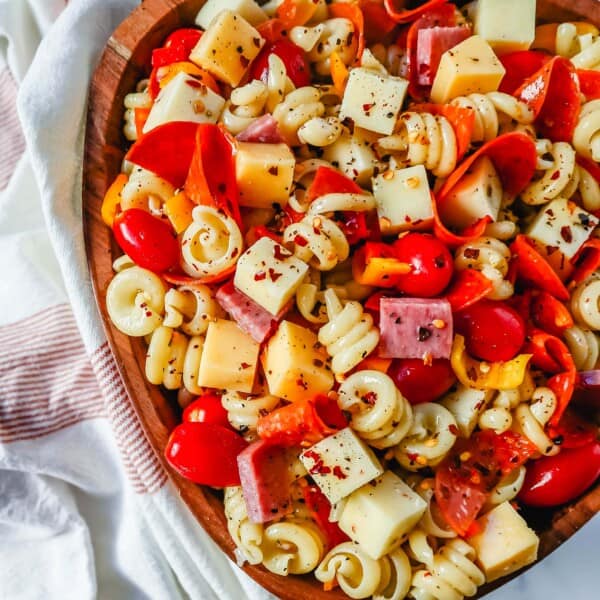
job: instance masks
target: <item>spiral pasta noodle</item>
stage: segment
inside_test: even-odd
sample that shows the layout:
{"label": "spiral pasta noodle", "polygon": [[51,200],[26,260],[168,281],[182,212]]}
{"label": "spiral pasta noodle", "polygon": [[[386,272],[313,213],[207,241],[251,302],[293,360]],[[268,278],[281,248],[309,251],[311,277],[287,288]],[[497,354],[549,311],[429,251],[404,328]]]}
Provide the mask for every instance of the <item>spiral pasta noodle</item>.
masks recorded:
{"label": "spiral pasta noodle", "polygon": [[305,86],[294,90],[287,94],[283,100],[274,108],[273,115],[278,124],[281,134],[290,146],[297,146],[300,142],[298,138],[298,130],[306,123],[312,119],[323,116],[325,112],[325,106],[321,100],[321,93],[318,88],[311,86]]}
{"label": "spiral pasta noodle", "polygon": [[163,325],[173,328],[179,328],[188,335],[200,335],[206,333],[210,322],[225,315],[215,298],[213,290],[205,285],[199,285],[192,287],[186,285],[171,289],[165,294],[165,316]]}
{"label": "spiral pasta noodle", "polygon": [[261,549],[264,528],[262,524],[257,524],[250,521],[248,515],[246,506],[241,487],[235,486],[224,488],[224,510],[227,522],[228,531],[235,543],[238,557],[238,563],[242,563],[247,562],[253,565],[260,564],[263,559],[263,553]]}
{"label": "spiral pasta noodle", "polygon": [[319,342],[325,346],[332,359],[332,369],[335,375],[347,373],[376,348],[379,341],[379,331],[373,322],[371,315],[365,313],[361,304],[355,301],[350,301],[343,307],[334,290],[327,290],[324,295],[328,316],[328,322],[320,328],[318,335]]}
{"label": "spiral pasta noodle", "polygon": [[174,195],[175,189],[170,183],[151,172],[138,166],[134,166],[127,182],[121,192],[121,198],[120,203],[122,211],[135,208],[152,212],[154,214],[161,214],[163,204]]}
{"label": "spiral pasta noodle", "polygon": [[138,138],[135,115],[135,109],[149,109],[152,105],[152,99],[147,90],[147,86],[148,80],[143,80],[138,83],[136,91],[126,95],[123,103],[125,108],[124,115],[124,123],[123,132],[127,140],[134,141]]}
{"label": "spiral pasta noodle", "polygon": [[373,370],[365,370],[355,372],[342,382],[339,389],[338,404],[342,410],[350,412],[351,416],[350,425],[360,437],[376,448],[386,448],[397,445],[408,432],[412,423],[412,411],[411,406],[396,387],[390,377],[381,372]]}
{"label": "spiral pasta noodle", "polygon": [[522,403],[517,406],[514,412],[514,419],[513,428],[519,433],[525,436],[529,441],[533,443],[542,455],[550,456],[559,452],[559,448],[546,433],[544,429],[545,426],[556,410],[557,402],[556,396],[550,388],[544,387],[537,387],[534,392],[531,399],[531,403]]}
{"label": "spiral pasta noodle", "polygon": [[382,137],[376,142],[381,154],[392,153],[398,163],[405,166],[423,165],[437,177],[446,177],[456,168],[457,146],[456,136],[450,122],[444,117],[430,114],[407,111],[400,115],[397,126],[397,132],[389,136]]}
{"label": "spiral pasta noodle", "polygon": [[573,358],[573,360],[578,371],[589,370],[596,368],[600,355],[600,340],[597,334],[588,329],[576,325],[564,331],[563,336],[564,340]]}
{"label": "spiral pasta noodle", "polygon": [[[427,502],[427,507],[418,524],[418,528],[426,535],[438,538],[451,538],[456,537],[456,533],[445,521],[441,513],[434,494],[434,478],[428,478],[422,479],[416,474],[409,477],[417,479],[411,487]],[[407,478],[407,483],[411,484],[410,478]]]}
{"label": "spiral pasta noodle", "polygon": [[230,217],[210,206],[196,206],[192,212],[193,221],[183,233],[181,242],[182,266],[185,272],[192,277],[209,277],[221,273],[234,266],[243,248],[243,240],[241,232],[235,221]]}
{"label": "spiral pasta noodle", "polygon": [[230,424],[237,430],[244,434],[255,432],[257,423],[259,417],[269,413],[276,408],[280,401],[277,397],[268,394],[257,396],[251,396],[245,397],[238,392],[232,391],[227,391],[221,397],[221,402],[223,407],[227,412],[227,417]]}
{"label": "spiral pasta noodle", "polygon": [[491,492],[485,506],[487,509],[507,501],[511,501],[517,496],[523,485],[526,473],[526,468],[523,466],[515,469],[500,479],[498,483]]}
{"label": "spiral pasta noodle", "polygon": [[396,44],[391,44],[387,47],[381,43],[376,43],[369,48],[369,50],[378,62],[385,67],[387,73],[393,76],[405,76],[407,73],[407,55],[404,49]]}
{"label": "spiral pasta noodle", "polygon": [[571,311],[577,322],[588,329],[594,331],[600,331],[600,276],[594,275],[577,285],[572,294],[570,305]]}
{"label": "spiral pasta noodle", "polygon": [[413,406],[413,422],[409,430],[401,442],[396,447],[394,453],[396,460],[405,468],[410,471],[416,471],[426,466],[434,466],[441,462],[452,447],[457,437],[453,432],[458,430],[453,414],[440,404],[428,402]]}
{"label": "spiral pasta noodle", "polygon": [[493,287],[488,297],[495,300],[501,300],[506,299],[513,295],[514,289],[512,283],[505,278],[508,273],[511,254],[509,248],[499,240],[485,235],[473,241],[460,247],[455,252],[455,266],[457,270],[474,269],[481,272],[488,279],[492,282]]}
{"label": "spiral pasta noodle", "polygon": [[580,113],[578,122],[573,133],[573,146],[580,155],[595,161],[600,161],[600,99],[589,101],[583,105]]}
{"label": "spiral pasta noodle", "polygon": [[511,389],[499,391],[492,402],[492,406],[483,411],[479,418],[479,428],[486,430],[492,430],[497,433],[501,433],[510,429],[513,421],[512,411],[524,400],[519,389]]}

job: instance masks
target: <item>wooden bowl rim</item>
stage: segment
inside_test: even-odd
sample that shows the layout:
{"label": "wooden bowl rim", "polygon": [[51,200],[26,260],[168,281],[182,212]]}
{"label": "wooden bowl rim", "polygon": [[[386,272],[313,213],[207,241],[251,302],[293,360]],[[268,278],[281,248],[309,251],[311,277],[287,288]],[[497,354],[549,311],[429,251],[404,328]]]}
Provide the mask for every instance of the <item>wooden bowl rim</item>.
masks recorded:
{"label": "wooden bowl rim", "polygon": [[[120,164],[125,141],[121,133],[123,97],[142,76],[151,48],[156,46],[170,30],[184,23],[190,23],[203,0],[144,0],[119,26],[110,38],[96,68],[90,87],[85,145],[83,177],[83,220],[87,259],[96,300],[109,345],[125,387],[146,435],[163,468],[184,501],[202,526],[228,557],[235,562],[234,544],[229,536],[221,502],[213,492],[196,485],[181,477],[170,468],[163,455],[169,431],[175,424],[174,412],[167,407],[165,398],[158,388],[145,381],[142,358],[145,353],[141,340],[133,340],[116,329],[109,319],[104,299],[107,284],[112,274],[112,261],[119,253],[109,229],[102,221],[100,214],[102,199]],[[600,483],[573,503],[556,512],[551,528],[540,533],[540,558],[528,568],[536,565],[570,537],[600,509]],[[273,574],[260,565],[246,565],[242,569],[266,589],[284,600],[294,600],[305,595],[324,600],[347,599],[346,595],[337,590],[325,593],[312,575],[283,577]],[[585,12],[600,25],[600,2],[589,0],[573,3],[566,0],[553,0],[547,3],[561,9],[581,14]],[[477,598],[523,574],[523,570],[480,588]]]}

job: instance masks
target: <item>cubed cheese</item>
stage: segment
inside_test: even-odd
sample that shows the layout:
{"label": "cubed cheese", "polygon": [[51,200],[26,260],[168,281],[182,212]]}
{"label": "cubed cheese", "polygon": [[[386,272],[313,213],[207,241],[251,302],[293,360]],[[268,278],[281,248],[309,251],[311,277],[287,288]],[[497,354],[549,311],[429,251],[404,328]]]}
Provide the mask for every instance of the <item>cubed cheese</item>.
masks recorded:
{"label": "cubed cheese", "polygon": [[487,156],[482,156],[473,163],[469,169],[439,206],[441,218],[446,225],[460,229],[468,227],[483,217],[489,216],[493,222],[497,220],[503,193],[501,181],[491,160]]}
{"label": "cubed cheese", "polygon": [[416,358],[420,359],[441,358],[449,359],[452,346],[453,332],[452,312],[449,302],[444,299],[406,298],[389,298],[385,297],[380,299],[380,329],[381,335],[379,351],[380,356],[386,358]]}
{"label": "cubed cheese", "polygon": [[235,322],[221,319],[209,322],[199,370],[198,385],[203,386],[250,393],[253,387],[258,360],[260,345],[249,336],[240,330]]}
{"label": "cubed cheese", "polygon": [[277,203],[283,206],[287,205],[293,179],[295,162],[294,156],[287,144],[277,144],[238,142],[236,157],[236,177],[240,194],[240,205],[255,208],[271,208],[273,203]]}
{"label": "cubed cheese", "polygon": [[375,168],[378,164],[378,159],[372,147],[379,135],[356,126],[352,135],[346,130],[336,142],[325,147],[323,159],[331,163],[342,171],[345,175],[354,180],[363,187],[367,185],[373,175]]}
{"label": "cubed cheese", "polygon": [[383,469],[374,453],[356,434],[350,427],[341,430],[335,434],[324,439],[302,453],[300,458],[309,473],[332,505],[338,502],[375,478],[383,474]]}
{"label": "cubed cheese", "polygon": [[477,520],[479,533],[469,538],[468,542],[475,549],[477,556],[476,561],[483,571],[486,577],[486,581],[490,582],[516,571],[536,560],[539,542],[538,538],[534,531],[528,527],[526,522],[516,511],[509,502],[504,502]]}
{"label": "cubed cheese", "polygon": [[264,372],[270,394],[292,401],[314,396],[316,394],[329,392],[333,385],[333,375],[326,365],[327,357],[325,349],[319,344],[315,333],[304,327],[284,320],[279,326],[276,332],[269,341],[261,358]]}
{"label": "cubed cheese", "polygon": [[202,7],[196,16],[195,23],[200,27],[207,30],[213,19],[223,10],[227,10],[235,12],[245,19],[249,23],[254,26],[258,25],[268,19],[267,15],[259,5],[253,0],[207,0]]}
{"label": "cubed cheese", "polygon": [[441,402],[444,407],[450,411],[454,417],[460,433],[461,437],[469,437],[472,433],[476,426],[480,415],[486,409],[489,402],[495,394],[495,390],[479,390],[472,388],[466,387],[461,384],[457,390],[445,396]]}
{"label": "cubed cheese", "polygon": [[376,560],[395,549],[404,541],[407,534],[420,519],[427,507],[427,502],[417,494],[395,474],[387,470],[382,476],[361,487],[347,497],[339,521],[339,527],[372,558]]}
{"label": "cubed cheese", "polygon": [[263,237],[256,242],[242,254],[238,261],[234,279],[234,284],[236,288],[245,294],[273,315],[277,315],[292,298],[308,271],[308,265],[294,256],[284,247],[268,237]]}
{"label": "cubed cheese", "polygon": [[417,46],[418,82],[421,85],[428,86],[432,85],[442,54],[455,46],[471,35],[471,31],[469,27],[463,26],[434,26],[434,27],[419,28],[417,35]]}
{"label": "cubed cheese", "polygon": [[565,259],[571,259],[591,235],[600,220],[575,204],[563,198],[557,198],[541,209],[525,233],[538,244],[542,253],[546,256],[553,267],[560,272],[564,266]]}
{"label": "cubed cheese", "polygon": [[478,7],[476,12],[474,25],[475,33],[487,41],[496,53],[500,54],[528,49],[535,37],[536,0],[478,0]]}
{"label": "cubed cheese", "polygon": [[471,36],[450,50],[446,51],[442,56],[432,87],[431,98],[433,102],[443,104],[456,97],[478,92],[485,93],[497,90],[506,71],[488,43],[479,36]]}
{"label": "cubed cheese", "polygon": [[430,227],[433,221],[432,199],[426,172],[424,166],[418,165],[402,169],[389,170],[373,178],[373,191],[376,201],[380,227],[383,234],[396,233],[401,231],[421,229]]}
{"label": "cubed cheese", "polygon": [[385,135],[389,135],[393,133],[396,121],[405,98],[409,82],[403,78],[381,75],[372,70],[358,67],[351,70],[342,101],[340,118],[351,118],[357,126]]}
{"label": "cubed cheese", "polygon": [[265,42],[257,30],[238,14],[230,10],[222,10],[214,19],[190,54],[190,60],[208,71],[219,79],[233,86],[237,86],[247,71],[249,66],[260,51]]}
{"label": "cubed cheese", "polygon": [[153,104],[143,129],[144,133],[158,126],[168,122],[177,121],[205,122],[216,123],[225,104],[225,100],[201,82],[190,75],[180,72],[162,89]]}

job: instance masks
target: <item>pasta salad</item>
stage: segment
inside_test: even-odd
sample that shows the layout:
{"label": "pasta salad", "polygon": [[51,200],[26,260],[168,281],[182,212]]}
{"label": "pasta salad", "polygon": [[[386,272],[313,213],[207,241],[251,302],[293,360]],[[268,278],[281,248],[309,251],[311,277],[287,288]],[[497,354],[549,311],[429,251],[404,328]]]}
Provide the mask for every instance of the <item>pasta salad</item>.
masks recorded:
{"label": "pasta salad", "polygon": [[150,74],[124,100],[124,136],[130,143],[121,171],[105,195],[101,214],[122,250],[105,296],[111,322],[126,335],[145,339],[147,381],[175,394],[183,412],[165,450],[172,469],[194,482],[222,490],[225,515],[239,563],[259,564],[279,575],[312,573],[327,591],[338,587],[351,598],[451,600],[474,595],[479,587],[536,561],[540,538],[520,513],[522,507],[558,507],[588,490],[600,473],[600,442],[592,411],[600,386],[600,33],[587,22],[536,23],[536,0],[477,0],[460,8],[446,0],[432,0],[414,6],[397,0],[269,0],[206,0],[191,27],[176,29],[152,53]]}

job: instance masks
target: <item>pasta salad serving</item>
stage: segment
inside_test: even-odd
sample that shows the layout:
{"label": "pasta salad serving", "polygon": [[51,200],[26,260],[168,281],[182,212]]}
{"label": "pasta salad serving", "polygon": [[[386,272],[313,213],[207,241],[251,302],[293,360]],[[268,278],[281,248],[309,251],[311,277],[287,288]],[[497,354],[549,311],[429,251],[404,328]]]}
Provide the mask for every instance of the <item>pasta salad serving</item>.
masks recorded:
{"label": "pasta salad serving", "polygon": [[597,416],[600,380],[600,32],[591,22],[537,23],[535,0],[478,0],[459,7],[446,0],[407,4],[399,0],[206,0],[191,26],[173,31],[152,54],[147,76],[124,99],[124,134],[129,143],[122,168],[105,195],[100,212],[121,250],[105,297],[108,316],[119,331],[146,341],[145,377],[179,402],[182,420],[171,433],[165,452],[168,463],[184,478],[219,490],[239,564],[260,565],[279,576],[312,573],[326,592],[338,588],[351,598],[452,600],[475,595],[478,587],[519,570],[537,560],[539,541],[531,516],[538,509],[564,506],[590,489],[600,474],[600,446]]}

